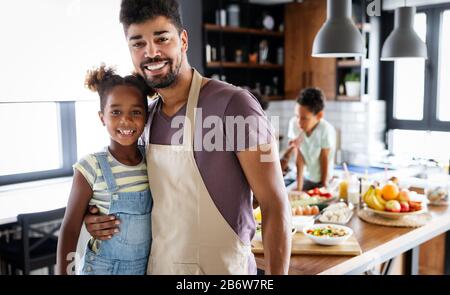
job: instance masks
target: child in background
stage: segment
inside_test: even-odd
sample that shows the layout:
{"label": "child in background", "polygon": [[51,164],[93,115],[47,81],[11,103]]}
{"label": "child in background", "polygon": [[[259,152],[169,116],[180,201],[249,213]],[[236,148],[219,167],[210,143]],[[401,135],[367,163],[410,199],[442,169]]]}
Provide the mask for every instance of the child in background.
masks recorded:
{"label": "child in background", "polygon": [[336,133],[334,127],[323,118],[324,114],[324,102],[325,98],[323,93],[320,89],[314,88],[307,88],[302,90],[296,104],[295,111],[296,117],[291,120],[289,128],[288,136],[291,140],[289,145],[296,147],[295,151],[297,171],[297,189],[305,191],[318,187],[326,187],[328,182],[332,176],[334,168],[334,159],[336,143]]}
{"label": "child in background", "polygon": [[88,155],[75,164],[72,188],[58,242],[57,269],[58,274],[70,274],[74,272],[69,265],[68,254],[75,253],[84,215],[89,204],[99,207],[100,214],[117,216],[121,223],[120,232],[103,240],[90,239],[83,260],[82,274],[129,274],[142,275],[146,272],[151,243],[151,213],[152,202],[143,147],[137,145],[146,123],[148,106],[147,97],[151,92],[143,79],[133,75],[122,77],[103,65],[99,68],[88,73],[86,80],[86,86],[100,95],[100,106],[99,117],[110,136],[110,145],[100,152]]}

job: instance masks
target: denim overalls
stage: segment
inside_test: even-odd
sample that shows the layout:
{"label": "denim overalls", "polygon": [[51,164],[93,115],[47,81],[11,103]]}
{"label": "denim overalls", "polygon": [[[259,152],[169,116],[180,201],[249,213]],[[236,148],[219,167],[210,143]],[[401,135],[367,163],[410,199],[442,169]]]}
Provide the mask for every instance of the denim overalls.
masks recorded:
{"label": "denim overalls", "polygon": [[152,241],[151,230],[151,219],[152,199],[150,190],[138,192],[118,192],[118,187],[107,159],[107,152],[95,153],[96,158],[98,162],[107,185],[107,189],[110,194],[110,208],[109,213],[116,215],[121,222],[118,233],[114,234],[110,240],[100,241],[96,241],[99,246],[95,252],[91,249],[88,242],[84,259],[84,264],[80,274],[89,275],[146,275],[147,263]]}

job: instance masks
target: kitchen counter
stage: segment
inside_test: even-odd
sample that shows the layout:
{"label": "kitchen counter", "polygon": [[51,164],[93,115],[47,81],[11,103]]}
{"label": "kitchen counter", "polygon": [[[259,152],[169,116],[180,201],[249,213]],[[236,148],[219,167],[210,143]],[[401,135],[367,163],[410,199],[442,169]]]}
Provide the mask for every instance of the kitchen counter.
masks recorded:
{"label": "kitchen counter", "polygon": [[[361,274],[372,269],[378,265],[405,253],[410,260],[409,272],[415,275],[418,271],[418,246],[435,237],[446,232],[450,229],[450,208],[446,206],[442,207],[434,207],[430,206],[429,211],[432,215],[432,220],[422,227],[416,228],[402,228],[381,226],[367,223],[362,220],[355,213],[353,219],[346,225],[352,228],[357,239],[360,244],[363,254],[353,257],[342,256],[314,255],[292,255],[290,263],[289,274],[296,275],[308,275],[323,274],[327,275],[356,274]],[[264,269],[264,262],[263,255],[256,255],[257,264],[259,269]]]}

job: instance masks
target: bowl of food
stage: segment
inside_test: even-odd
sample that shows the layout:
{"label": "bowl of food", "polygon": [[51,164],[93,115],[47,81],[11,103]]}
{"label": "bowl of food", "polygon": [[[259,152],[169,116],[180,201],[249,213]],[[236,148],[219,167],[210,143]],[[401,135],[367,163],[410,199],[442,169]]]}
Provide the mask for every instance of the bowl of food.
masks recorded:
{"label": "bowl of food", "polygon": [[303,233],[309,238],[317,244],[330,246],[335,245],[342,243],[348,239],[353,233],[352,229],[348,227],[342,225],[330,224],[316,224],[311,226],[303,228]]}

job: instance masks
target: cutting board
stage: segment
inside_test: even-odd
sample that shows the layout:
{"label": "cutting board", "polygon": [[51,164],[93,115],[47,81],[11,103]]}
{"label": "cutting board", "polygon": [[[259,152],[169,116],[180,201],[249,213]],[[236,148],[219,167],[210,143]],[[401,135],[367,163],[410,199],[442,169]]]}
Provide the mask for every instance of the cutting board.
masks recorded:
{"label": "cutting board", "polygon": [[[332,246],[328,246],[320,245],[311,240],[306,236],[302,233],[296,233],[293,237],[292,242],[292,246],[291,255],[338,255],[355,256],[360,255],[362,251],[359,244],[354,235],[344,242],[338,245]],[[252,243],[252,249],[253,253],[258,254],[263,254],[263,245],[261,241],[257,241],[253,240]]]}

